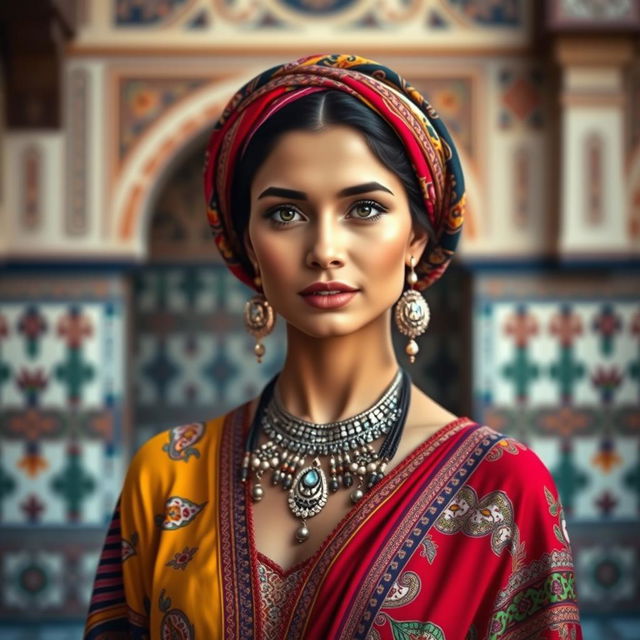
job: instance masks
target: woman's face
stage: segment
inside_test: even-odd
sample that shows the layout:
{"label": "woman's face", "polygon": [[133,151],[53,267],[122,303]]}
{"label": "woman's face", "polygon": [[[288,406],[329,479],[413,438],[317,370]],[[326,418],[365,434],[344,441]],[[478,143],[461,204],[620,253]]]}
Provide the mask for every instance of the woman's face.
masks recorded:
{"label": "woman's face", "polygon": [[[423,231],[414,233],[407,195],[399,178],[382,164],[370,150],[363,135],[351,127],[336,125],[317,132],[291,131],[282,136],[255,175],[251,188],[248,236],[245,240],[249,253],[260,275],[265,295],[273,307],[287,322],[308,335],[325,337],[349,334],[379,318],[388,311],[402,293],[406,266],[412,254],[418,260],[428,239]],[[307,290],[311,285],[330,290],[326,294]]]}

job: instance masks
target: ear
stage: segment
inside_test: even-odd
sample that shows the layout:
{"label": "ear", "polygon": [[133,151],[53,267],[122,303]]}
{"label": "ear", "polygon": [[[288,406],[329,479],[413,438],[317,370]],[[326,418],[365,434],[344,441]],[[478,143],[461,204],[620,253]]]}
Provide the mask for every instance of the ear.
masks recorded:
{"label": "ear", "polygon": [[426,229],[414,223],[407,250],[406,263],[408,266],[410,256],[414,256],[416,263],[419,263],[425,248],[427,245],[429,239],[429,235]]}

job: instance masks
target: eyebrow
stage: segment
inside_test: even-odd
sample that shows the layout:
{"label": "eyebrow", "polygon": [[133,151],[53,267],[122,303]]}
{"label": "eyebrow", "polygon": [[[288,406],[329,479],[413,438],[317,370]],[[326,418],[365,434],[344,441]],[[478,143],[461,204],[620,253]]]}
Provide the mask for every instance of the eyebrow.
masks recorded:
{"label": "eyebrow", "polygon": [[[394,195],[392,191],[383,185],[374,181],[348,187],[338,192],[337,197],[346,197],[374,191],[383,191],[388,193]],[[269,196],[276,196],[299,200],[307,200],[307,194],[301,191],[277,187],[269,187],[258,196],[259,199]]]}

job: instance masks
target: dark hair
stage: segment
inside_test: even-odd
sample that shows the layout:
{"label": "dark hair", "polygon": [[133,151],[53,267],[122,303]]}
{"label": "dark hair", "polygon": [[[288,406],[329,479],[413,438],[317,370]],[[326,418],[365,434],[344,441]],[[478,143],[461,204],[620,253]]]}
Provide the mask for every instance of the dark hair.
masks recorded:
{"label": "dark hair", "polygon": [[[248,225],[250,210],[250,189],[254,176],[273,148],[280,136],[288,132],[298,130],[317,131],[331,125],[344,125],[352,127],[363,134],[371,151],[387,168],[395,173],[403,184],[408,198],[413,223],[427,231],[430,245],[435,235],[425,212],[424,201],[413,169],[400,139],[389,125],[371,109],[356,98],[337,89],[316,92],[294,101],[280,109],[261,126],[251,139],[234,174],[230,203],[234,230],[240,242]],[[254,272],[250,264],[244,264],[250,273]]]}

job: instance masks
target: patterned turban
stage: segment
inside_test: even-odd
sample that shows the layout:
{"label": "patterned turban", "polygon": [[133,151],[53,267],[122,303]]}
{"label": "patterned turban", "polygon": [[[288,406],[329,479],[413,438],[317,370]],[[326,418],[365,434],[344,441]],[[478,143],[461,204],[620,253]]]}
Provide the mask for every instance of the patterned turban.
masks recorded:
{"label": "patterned turban", "polygon": [[381,117],[397,134],[413,167],[424,202],[424,213],[435,233],[415,269],[419,278],[416,288],[425,289],[438,279],[450,262],[460,235],[465,205],[464,182],[457,151],[445,126],[425,98],[396,72],[371,60],[351,55],[312,55],[265,71],[247,83],[230,99],[212,133],[207,151],[204,181],[208,217],[218,249],[232,272],[249,287],[256,288],[242,239],[236,232],[232,223],[231,194],[234,171],[247,143],[261,124],[282,107],[311,93],[324,90],[341,90],[360,100]]}

